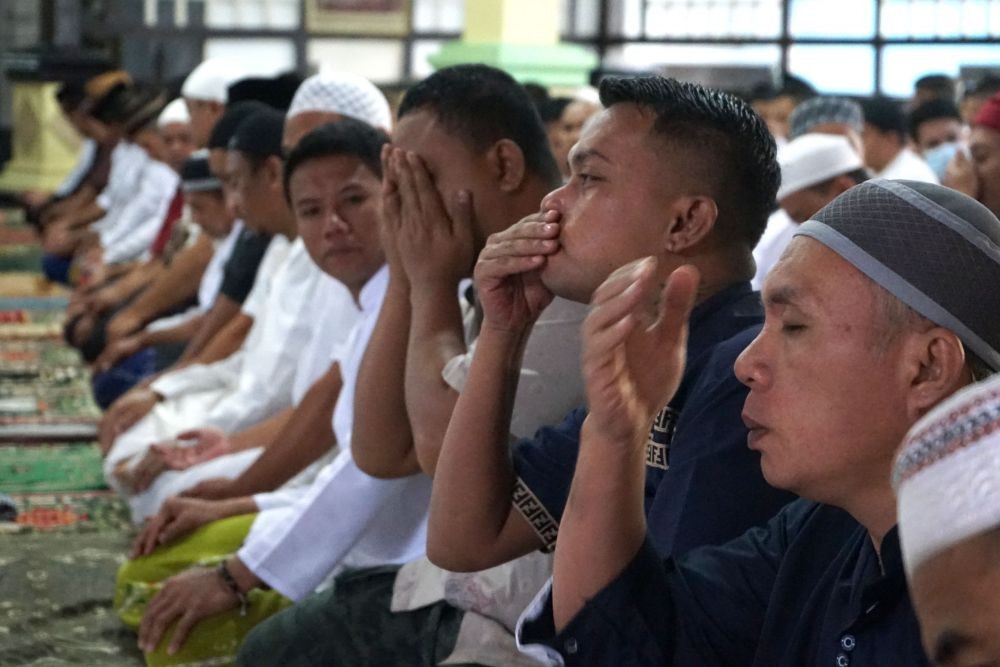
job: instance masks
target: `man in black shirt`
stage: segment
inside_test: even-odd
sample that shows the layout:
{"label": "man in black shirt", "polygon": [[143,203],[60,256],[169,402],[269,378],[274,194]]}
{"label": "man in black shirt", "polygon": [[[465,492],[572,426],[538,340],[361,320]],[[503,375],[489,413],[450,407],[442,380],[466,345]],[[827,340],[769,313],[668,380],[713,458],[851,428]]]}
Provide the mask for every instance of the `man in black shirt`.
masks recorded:
{"label": "man in black shirt", "polygon": [[[751,448],[761,453],[761,467],[768,483],[803,496],[771,521],[720,547],[703,547],[663,563],[647,539],[642,500],[643,441],[657,408],[675,391],[683,363],[684,321],[693,301],[698,272],[687,266],[677,270],[662,292],[655,285],[648,259],[617,272],[597,291],[585,329],[584,372],[591,411],[582,429],[580,454],[556,549],[553,586],[528,612],[518,635],[523,647],[553,664],[786,665],[925,664],[917,623],[907,595],[895,523],[897,508],[888,476],[899,441],[918,418],[971,380],[1000,369],[1000,296],[994,288],[1000,278],[1000,221],[977,202],[947,188],[915,182],[875,180],[850,189],[804,224],[765,284],[765,328],[735,363],[736,376],[750,388],[743,412]],[[648,327],[650,307],[660,317]]]}

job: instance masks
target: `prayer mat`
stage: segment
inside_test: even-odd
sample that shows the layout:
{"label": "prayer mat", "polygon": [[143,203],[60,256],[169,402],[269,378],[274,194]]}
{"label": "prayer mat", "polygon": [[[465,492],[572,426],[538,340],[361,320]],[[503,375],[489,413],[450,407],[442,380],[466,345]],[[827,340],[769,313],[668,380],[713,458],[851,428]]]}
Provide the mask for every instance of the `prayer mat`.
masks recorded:
{"label": "prayer mat", "polygon": [[35,297],[58,296],[64,297],[69,293],[66,288],[50,282],[37,271],[27,271],[25,272],[4,272],[0,277],[0,297]]}
{"label": "prayer mat", "polygon": [[[0,539],[7,543],[13,539],[18,540],[26,534],[41,532],[63,532],[82,533],[101,532],[130,534],[132,530],[128,506],[118,495],[110,491],[83,491],[46,493],[11,494],[18,511],[16,521],[0,522]],[[123,562],[127,547],[123,547],[120,561]]]}
{"label": "prayer mat", "polygon": [[42,251],[38,246],[34,245],[19,244],[13,245],[0,244],[0,272],[39,272],[41,268]]}
{"label": "prayer mat", "polygon": [[144,664],[141,652],[137,649],[135,633],[123,625],[112,607],[116,571],[125,558],[132,535],[123,531],[77,531],[64,529],[28,532],[14,536],[0,534],[0,624],[0,665],[44,665],[48,667],[67,665],[89,665],[105,667],[136,667]]}
{"label": "prayer mat", "polygon": [[[57,300],[53,307],[21,307],[12,307],[0,309],[0,340],[58,339],[62,335],[65,301]],[[16,300],[0,299],[0,307],[4,306],[6,302]]]}
{"label": "prayer mat", "polygon": [[68,444],[46,443],[32,446],[16,445],[0,446],[0,492],[9,494],[22,493],[42,493],[97,490],[106,488],[102,470],[100,449],[95,442],[79,442]]}

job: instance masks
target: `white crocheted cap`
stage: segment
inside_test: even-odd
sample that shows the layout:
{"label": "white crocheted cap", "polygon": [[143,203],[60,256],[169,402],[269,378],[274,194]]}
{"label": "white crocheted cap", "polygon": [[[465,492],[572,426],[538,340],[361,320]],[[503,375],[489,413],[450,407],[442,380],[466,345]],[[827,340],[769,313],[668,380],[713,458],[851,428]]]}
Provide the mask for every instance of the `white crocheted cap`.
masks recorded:
{"label": "white crocheted cap", "polygon": [[896,493],[899,533],[906,572],[911,573],[929,558],[965,540],[1000,526],[1000,375],[994,375],[988,380],[965,388],[927,414],[912,427],[897,454],[892,481]]}
{"label": "white crocheted cap", "polygon": [[162,127],[170,124],[185,124],[190,123],[190,117],[185,102],[181,97],[169,102],[158,117],[157,122],[158,127]]}
{"label": "white crocheted cap", "polygon": [[332,113],[351,117],[387,131],[391,130],[391,112],[386,98],[377,87],[368,80],[358,75],[339,72],[325,72],[308,77],[300,86],[296,92],[287,113],[287,119],[304,112],[317,111]]}

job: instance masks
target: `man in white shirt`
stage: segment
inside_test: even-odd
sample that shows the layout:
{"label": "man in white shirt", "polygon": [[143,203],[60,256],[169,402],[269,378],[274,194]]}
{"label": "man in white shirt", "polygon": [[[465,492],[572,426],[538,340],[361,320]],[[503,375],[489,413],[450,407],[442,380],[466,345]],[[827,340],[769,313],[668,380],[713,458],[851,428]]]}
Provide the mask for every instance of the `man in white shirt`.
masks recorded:
{"label": "man in white shirt", "polygon": [[936,183],[940,182],[933,170],[919,155],[907,146],[907,121],[901,105],[892,99],[881,97],[874,97],[863,101],[864,127],[862,134],[865,163],[878,178],[900,179]]}
{"label": "man in white shirt", "polygon": [[[261,617],[261,607],[273,613],[278,593],[296,600],[310,593],[335,567],[400,563],[422,552],[425,539],[424,515],[430,491],[429,480],[419,475],[392,481],[375,480],[357,469],[346,446],[308,489],[292,489],[235,500],[245,513],[261,510],[240,550],[219,568],[192,568],[170,579],[147,607],[139,632],[139,644],[147,653],[181,650],[176,659],[186,655],[185,637],[197,623],[196,634],[212,633],[217,648],[212,655],[186,654],[187,659],[232,655],[244,633]],[[379,155],[385,136],[356,121],[348,120],[313,131],[289,156],[287,174],[290,196],[302,233],[314,254],[336,260],[337,276],[345,282],[362,314],[347,344],[334,354],[344,382],[331,421],[338,443],[350,443],[354,379],[383,299],[387,278],[379,235],[380,170]],[[138,558],[121,577],[138,579],[135,573],[199,538],[197,534],[148,558],[149,564]],[[169,625],[177,619],[177,626],[169,636],[169,647],[159,645]],[[249,616],[237,616],[231,609],[249,605]],[[336,521],[330,521],[329,508],[343,510]],[[248,591],[264,584],[276,592]]]}
{"label": "man in white shirt", "polygon": [[841,193],[868,178],[860,157],[845,137],[831,134],[808,133],[779,148],[778,158],[782,179],[776,198],[780,208],[771,215],[764,233],[754,250],[756,273],[751,285],[757,290],[761,290],[765,276],[777,262],[799,226]]}
{"label": "man in white shirt", "polygon": [[[227,430],[238,430],[268,417],[291,405],[291,382],[298,359],[314,325],[320,318],[312,307],[315,288],[322,274],[312,261],[296,231],[295,220],[286,203],[282,182],[281,137],[284,118],[278,111],[265,110],[251,116],[236,131],[230,149],[230,176],[235,180],[241,216],[249,227],[287,239],[287,243],[273,242],[262,263],[261,275],[243,308],[255,321],[241,349],[228,357],[209,366],[196,364],[160,377],[147,388],[135,390],[118,401],[112,410],[133,410],[147,415],[116,437],[105,459],[105,476],[123,494],[130,490],[118,480],[138,464],[149,445],[196,426],[213,426]],[[139,521],[156,511],[156,507],[134,506],[134,518]],[[266,278],[270,266],[274,266],[272,279]],[[230,476],[238,475],[240,468],[229,471]]]}

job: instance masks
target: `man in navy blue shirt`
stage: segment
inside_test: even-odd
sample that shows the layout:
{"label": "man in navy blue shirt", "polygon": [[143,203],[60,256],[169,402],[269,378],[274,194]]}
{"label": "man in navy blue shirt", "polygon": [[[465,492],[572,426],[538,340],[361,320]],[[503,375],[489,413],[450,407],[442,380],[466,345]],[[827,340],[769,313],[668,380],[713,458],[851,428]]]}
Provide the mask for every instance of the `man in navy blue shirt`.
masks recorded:
{"label": "man in navy blue shirt", "polygon": [[[761,453],[762,472],[770,484],[802,495],[769,522],[721,546],[705,546],[664,561],[651,545],[641,500],[644,433],[659,404],[674,392],[682,377],[686,315],[696,297],[698,272],[689,266],[674,271],[664,291],[652,277],[655,260],[645,259],[616,273],[597,290],[585,327],[584,373],[591,410],[582,428],[580,452],[556,550],[552,585],[523,617],[519,637],[522,647],[552,665],[927,665],[905,583],[890,476],[893,456],[905,432],[922,415],[966,384],[1000,369],[1000,292],[1000,221],[977,201],[939,185],[878,179],[851,188],[803,224],[764,285],[766,320],[762,331],[736,361],[735,374],[750,390],[743,410],[750,448]],[[658,297],[660,319],[650,329],[631,324],[651,297]]]}
{"label": "man in navy blue shirt", "polygon": [[[490,238],[477,263],[475,278],[485,317],[467,381],[453,413],[436,468],[427,553],[436,564],[450,570],[480,570],[555,543],[576,461],[585,409],[575,410],[561,423],[514,445],[513,458],[506,437],[521,351],[536,318],[555,294],[585,303],[612,270],[653,251],[661,261],[659,276],[687,262],[701,268],[699,300],[688,341],[689,364],[679,391],[648,425],[643,455],[645,475],[644,501],[657,551],[667,556],[699,545],[721,543],[772,517],[793,495],[770,488],[761,475],[758,454],[746,449],[746,428],[739,417],[746,391],[732,372],[733,361],[759,330],[763,309],[748,283],[754,272],[752,252],[772,207],[779,177],[774,143],[761,119],[744,103],[728,95],[670,80],[672,95],[662,103],[670,121],[656,139],[649,132],[659,116],[636,104],[622,102],[622,83],[604,84],[602,101],[610,108],[593,119],[570,154],[572,178],[542,201],[541,212]],[[636,79],[651,94],[650,79]]]}

